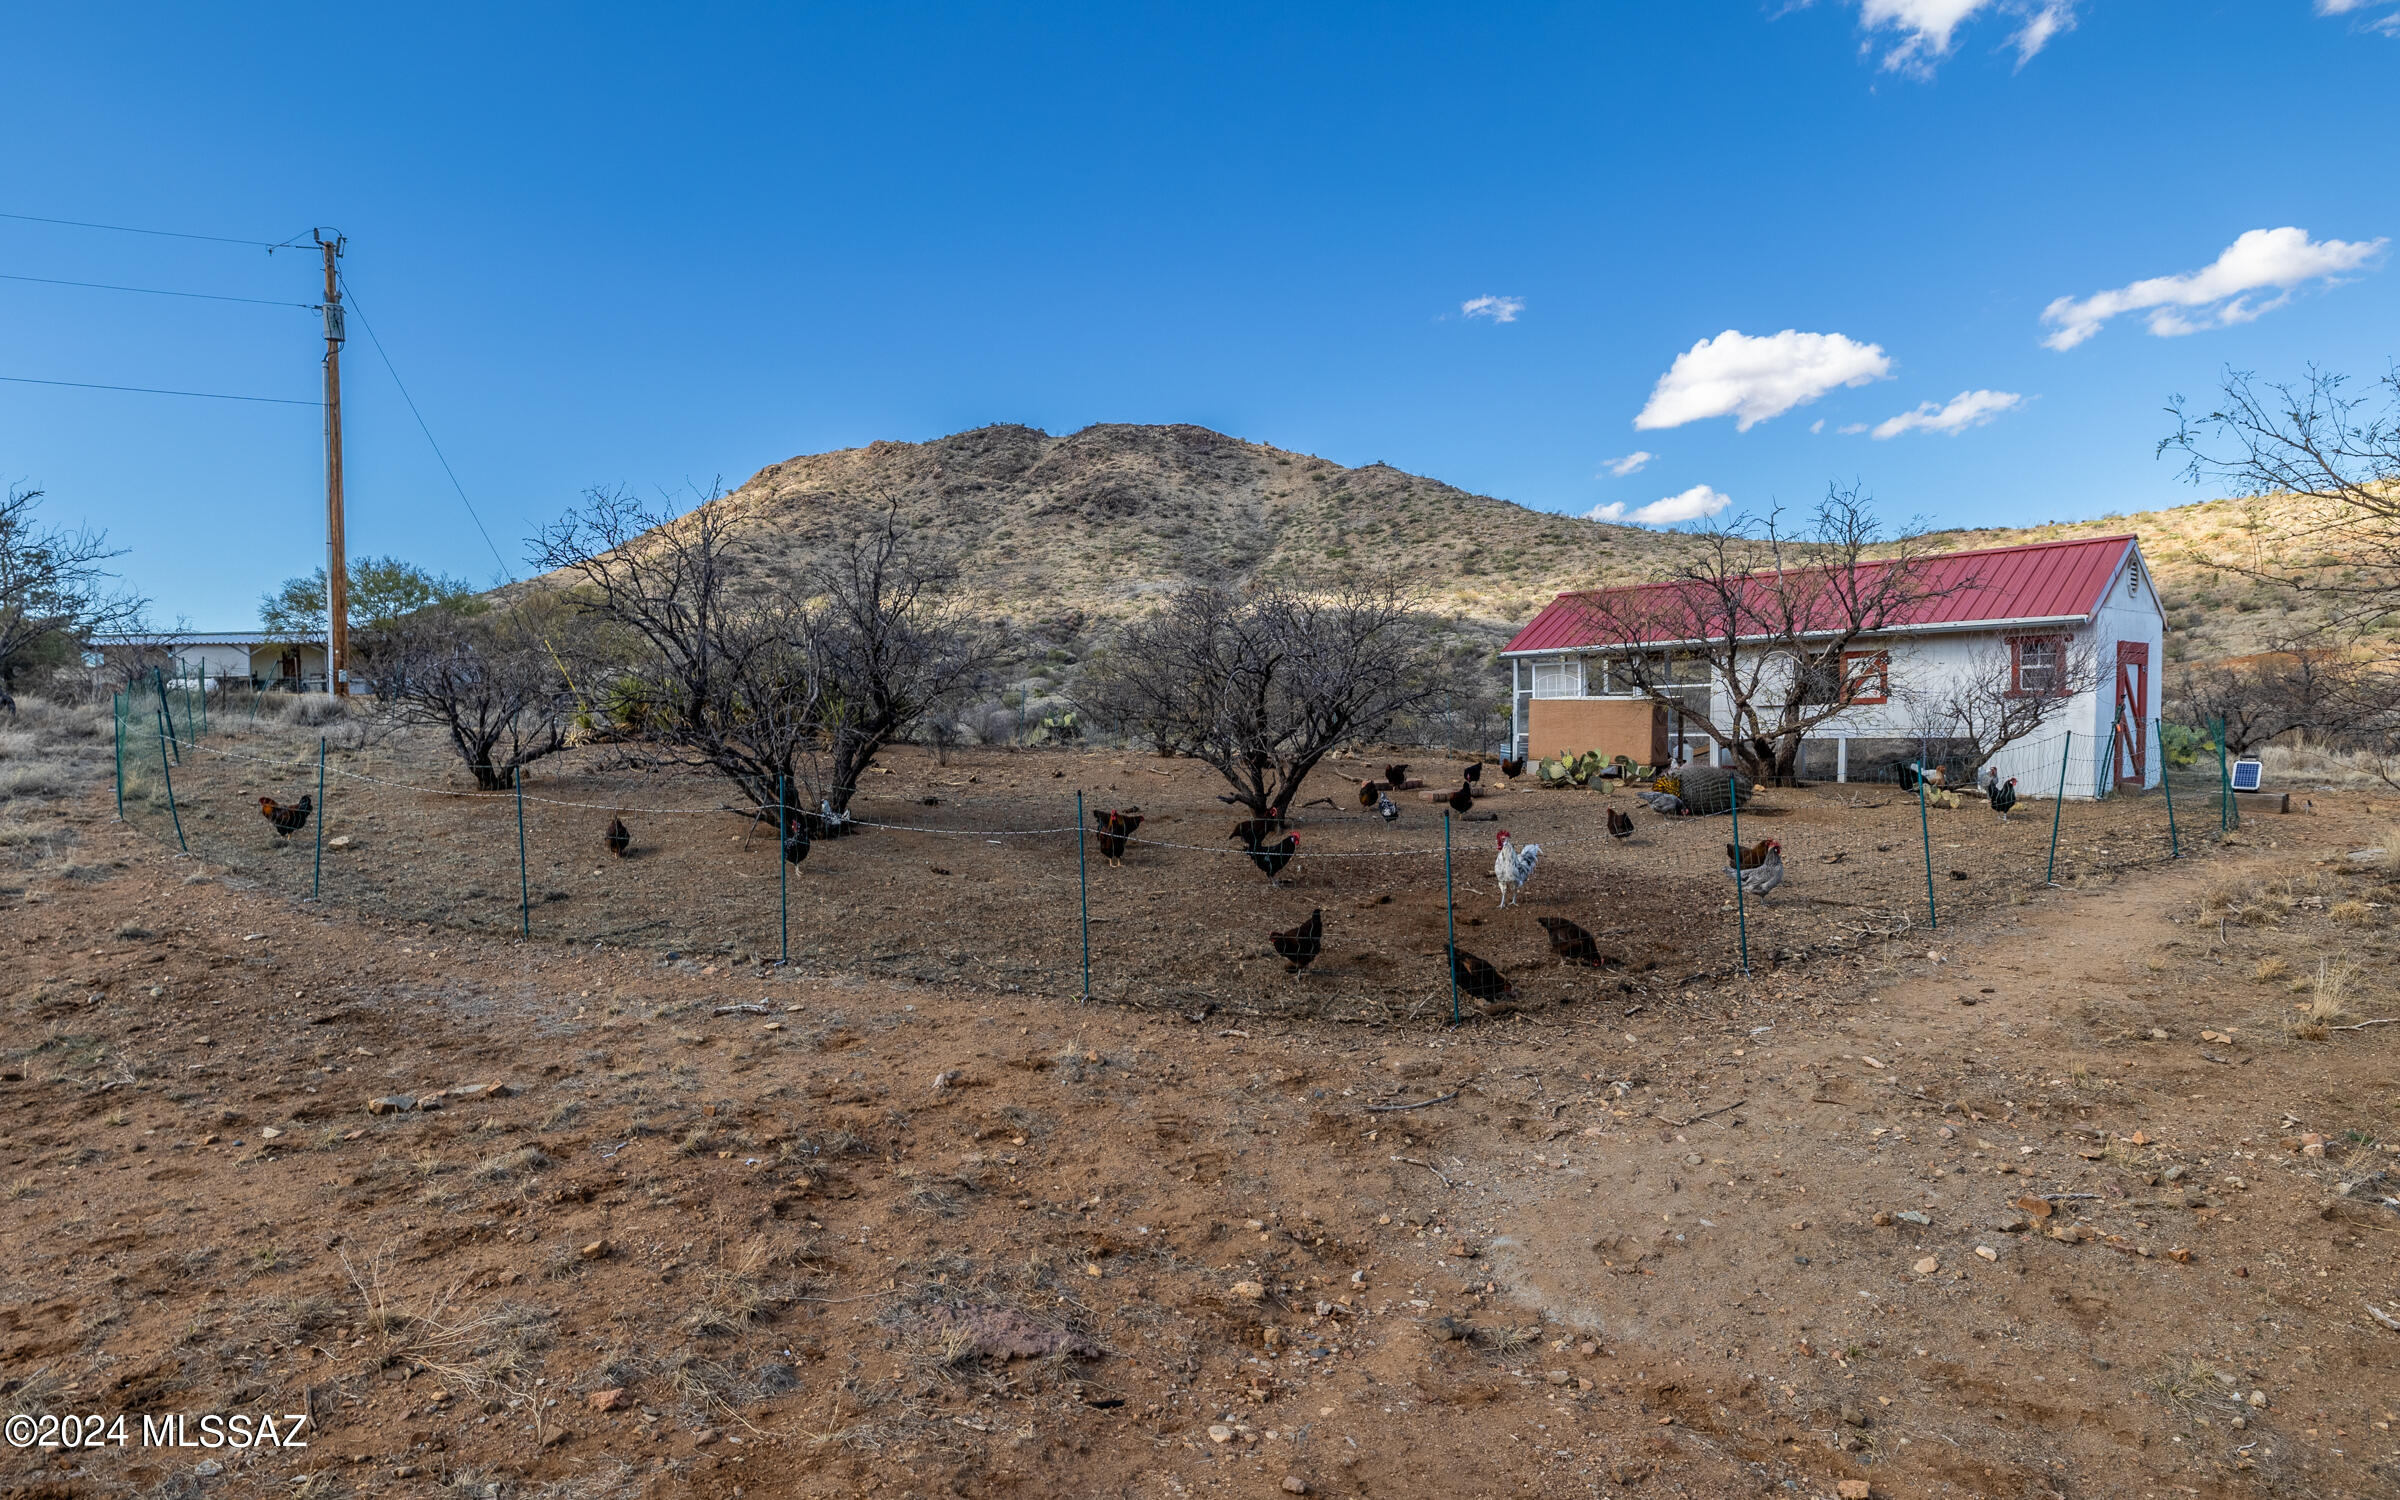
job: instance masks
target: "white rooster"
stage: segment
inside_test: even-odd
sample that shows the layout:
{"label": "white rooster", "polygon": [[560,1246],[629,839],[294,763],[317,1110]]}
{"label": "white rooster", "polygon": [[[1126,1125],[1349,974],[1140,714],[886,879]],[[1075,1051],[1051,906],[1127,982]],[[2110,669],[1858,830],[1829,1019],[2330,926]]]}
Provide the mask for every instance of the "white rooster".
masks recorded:
{"label": "white rooster", "polygon": [[1534,871],[1541,853],[1540,844],[1529,844],[1519,848],[1513,844],[1510,833],[1504,829],[1499,831],[1494,872],[1500,895],[1500,906],[1508,906],[1512,886],[1521,905],[1522,894]]}

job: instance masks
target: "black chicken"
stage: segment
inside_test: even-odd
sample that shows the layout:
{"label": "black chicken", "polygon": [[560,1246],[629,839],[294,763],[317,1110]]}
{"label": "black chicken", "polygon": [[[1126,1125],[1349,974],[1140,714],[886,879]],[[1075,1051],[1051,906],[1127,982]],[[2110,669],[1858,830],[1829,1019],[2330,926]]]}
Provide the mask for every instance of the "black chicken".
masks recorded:
{"label": "black chicken", "polygon": [[1605,961],[1592,934],[1570,920],[1552,916],[1540,916],[1535,920],[1546,932],[1552,952],[1567,965],[1597,968],[1604,966]]}
{"label": "black chicken", "polygon": [[1100,851],[1109,865],[1116,866],[1120,864],[1130,838],[1144,820],[1140,814],[1113,810],[1094,810],[1091,815],[1096,825],[1095,838]]}
{"label": "black chicken", "polygon": [[806,860],[812,840],[806,817],[797,813],[787,813],[781,841],[782,856],[786,863],[796,865]]}
{"label": "black chicken", "polygon": [[1385,773],[1385,782],[1391,790],[1399,790],[1404,788],[1407,780],[1408,765],[1404,764],[1387,765]]}
{"label": "black chicken", "polygon": [[1522,774],[1526,765],[1526,760],[1522,758],[1504,759],[1497,763],[1504,777],[1513,780]]}
{"label": "black chicken", "polygon": [[620,859],[626,856],[630,848],[630,831],[619,816],[613,815],[604,835],[604,844],[611,854]]}
{"label": "black chicken", "polygon": [[260,798],[261,812],[271,823],[280,839],[297,832],[306,826],[313,808],[313,797],[305,793],[296,804],[281,804],[270,798]]}
{"label": "black chicken", "polygon": [[1481,761],[1467,765],[1462,772],[1463,781],[1469,785],[1479,784],[1482,767]]}
{"label": "black chicken", "polygon": [[1514,993],[1514,987],[1494,965],[1471,953],[1454,947],[1452,951],[1452,968],[1458,990],[1480,1004],[1489,1004]]}
{"label": "black chicken", "polygon": [[1248,845],[1248,856],[1262,872],[1271,878],[1277,877],[1296,856],[1299,840],[1297,834],[1288,834],[1278,843],[1270,846],[1255,840]]}
{"label": "black chicken", "polygon": [[1270,942],[1275,952],[1287,962],[1287,972],[1296,973],[1303,970],[1318,957],[1322,950],[1322,912],[1314,909],[1307,921],[1289,930],[1269,933]]}
{"label": "black chicken", "polygon": [[1634,831],[1634,823],[1628,814],[1612,806],[1606,809],[1606,831],[1611,839],[1622,840],[1629,839]]}
{"label": "black chicken", "polygon": [[1456,813],[1463,815],[1473,809],[1473,791],[1470,783],[1462,781],[1461,786],[1446,799],[1449,807]]}
{"label": "black chicken", "polygon": [[2009,814],[2017,802],[2016,779],[2012,777],[2004,782],[1998,780],[1995,771],[1994,778],[1986,784],[1986,794],[1990,805],[2003,821],[2007,820]]}

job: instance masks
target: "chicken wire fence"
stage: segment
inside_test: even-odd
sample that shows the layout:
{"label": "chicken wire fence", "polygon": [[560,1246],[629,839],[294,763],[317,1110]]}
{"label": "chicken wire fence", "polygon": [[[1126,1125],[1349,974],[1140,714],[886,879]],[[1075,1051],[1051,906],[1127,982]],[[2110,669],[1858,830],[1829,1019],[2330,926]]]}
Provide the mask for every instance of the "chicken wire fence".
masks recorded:
{"label": "chicken wire fence", "polygon": [[[2027,889],[2175,858],[2232,826],[2236,801],[2213,745],[2153,727],[2149,746],[2185,753],[2153,787],[2082,799],[2055,790],[2099,765],[2073,737],[2015,749],[2019,799],[2004,819],[1979,790],[1889,782],[1755,789],[1730,816],[1664,817],[1612,782],[1553,791],[1483,766],[1484,793],[1461,815],[1436,799],[1459,786],[1465,761],[1413,767],[1388,820],[1356,796],[1382,765],[1340,759],[1313,778],[1287,823],[1296,854],[1271,876],[1232,831],[1239,818],[1204,767],[1112,750],[894,752],[850,801],[848,828],[787,863],[771,824],[725,803],[726,785],[700,775],[626,770],[601,746],[539,761],[510,792],[473,791],[442,744],[422,734],[329,733],[196,694],[183,703],[152,688],[118,695],[119,800],[126,821],[242,880],[295,899],[335,903],[388,921],[647,951],[692,961],[776,965],[793,976],[873,976],[1187,1011],[1424,1019],[1638,992],[1850,951],[2018,898]],[[1775,842],[1785,877],[1769,894],[1735,889],[1726,851]],[[1502,907],[1493,865],[1502,828],[1516,850],[1539,850],[1525,885]],[[1269,936],[1299,929],[1314,912],[1322,924],[1319,956],[1293,973]],[[1479,996],[1454,986],[1453,950],[1497,968],[1510,993]],[[1137,810],[1142,821],[1119,847],[1102,838],[1094,814]],[[1552,945],[1589,933],[1591,963],[1562,962]],[[623,857],[604,837],[613,817],[631,832]],[[1629,836],[1611,836],[1609,809],[1631,818]]]}

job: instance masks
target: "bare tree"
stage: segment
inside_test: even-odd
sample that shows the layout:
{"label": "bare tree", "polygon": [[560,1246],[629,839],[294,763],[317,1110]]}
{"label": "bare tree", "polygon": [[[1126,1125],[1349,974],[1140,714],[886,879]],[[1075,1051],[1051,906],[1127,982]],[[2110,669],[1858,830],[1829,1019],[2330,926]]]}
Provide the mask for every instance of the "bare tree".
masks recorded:
{"label": "bare tree", "polygon": [[2225,750],[2240,756],[2292,731],[2336,732],[2362,726],[2379,716],[2375,675],[2343,653],[2327,649],[2288,645],[2256,656],[2179,669],[2166,694],[2178,718],[2196,727],[2221,726]]}
{"label": "bare tree", "polygon": [[2184,476],[2194,484],[2215,484],[2274,504],[2260,509],[2261,527],[2248,554],[2212,559],[2217,565],[2324,602],[2342,624],[2363,625],[2400,607],[2400,368],[2386,373],[2365,395],[2347,395],[2348,377],[2312,367],[2300,383],[2261,382],[2248,372],[2228,371],[2214,410],[2196,414],[2179,395],[2169,405],[2177,430],[2159,443],[2158,453],[2182,456]]}
{"label": "bare tree", "polygon": [[356,637],[361,665],[374,682],[375,700],[400,721],[440,728],[480,788],[496,791],[515,786],[524,766],[564,750],[573,701],[561,664],[528,614],[542,607],[538,597],[497,613],[473,614],[439,604],[387,622]]}
{"label": "bare tree", "polygon": [[617,653],[593,674],[631,758],[707,769],[732,781],[755,808],[766,809],[795,792],[842,815],[876,754],[973,685],[990,657],[986,636],[948,602],[956,571],[900,525],[894,507],[883,505],[849,542],[830,547],[782,585],[743,567],[733,543],[752,519],[718,491],[679,517],[654,511],[621,490],[593,490],[582,507],[545,530],[533,549],[539,566],[566,574],[569,601],[601,622]]}
{"label": "bare tree", "polygon": [[35,516],[44,492],[11,484],[0,504],[0,708],[14,709],[13,691],[19,675],[40,660],[71,657],[94,633],[126,629],[138,623],[148,601],[114,586],[114,577],[103,565],[123,552],[108,550],[106,532],[44,525]]}
{"label": "bare tree", "polygon": [[2096,643],[2088,639],[2067,643],[2045,680],[2028,684],[2004,641],[1980,648],[1956,671],[1942,673],[1927,685],[1895,685],[1893,692],[1911,707],[1921,735],[1966,746],[1968,780],[1979,779],[1983,767],[2008,745],[2031,736],[2063,715],[2072,702],[2099,680],[2099,655]]}
{"label": "bare tree", "polygon": [[1273,582],[1242,591],[1221,585],[1193,586],[1174,597],[1160,613],[1125,627],[1106,653],[1088,663],[1079,705],[1098,721],[1126,723],[1161,750],[1201,759],[1227,780],[1235,801],[1259,818],[1293,806],[1308,775],[1336,745],[1353,738],[1373,738],[1399,716],[1439,695],[1441,669],[1407,593],[1396,582],[1359,580],[1312,592]]}
{"label": "bare tree", "polygon": [[1670,707],[1731,750],[1743,769],[1761,782],[1792,783],[1803,736],[1865,698],[1883,695],[1891,665],[1867,646],[1871,637],[1909,621],[1921,605],[1973,583],[1954,578],[1938,583],[1928,566],[1932,551],[1916,528],[1887,539],[1863,492],[1834,486],[1798,531],[1788,531],[1782,508],[1696,532],[1693,556],[1659,584],[1578,595],[1590,634],[1613,645],[1607,668],[1611,686],[1638,692]]}

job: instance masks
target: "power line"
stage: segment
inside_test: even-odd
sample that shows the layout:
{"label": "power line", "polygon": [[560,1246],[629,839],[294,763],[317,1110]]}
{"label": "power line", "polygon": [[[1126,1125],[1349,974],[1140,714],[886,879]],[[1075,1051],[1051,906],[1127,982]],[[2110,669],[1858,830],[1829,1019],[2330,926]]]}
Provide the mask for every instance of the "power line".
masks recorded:
{"label": "power line", "polygon": [[515,573],[493,541],[417,406],[359,304],[346,274],[341,274],[340,281],[351,311],[356,314],[395,384],[468,513],[499,564],[504,575],[513,581]]}
{"label": "power line", "polygon": [[43,284],[243,303],[281,307],[293,307],[313,311],[318,310],[318,304],[296,304],[277,300],[129,286],[39,277],[10,273],[0,273],[0,279]]}
{"label": "power line", "polygon": [[151,388],[9,376],[0,375],[0,381],[51,386],[201,398],[316,407],[322,404],[317,401]]}
{"label": "power line", "polygon": [[234,244],[271,250],[291,244],[292,240],[274,243],[194,233],[150,229],[0,212],[0,218],[23,221],[145,235]]}

